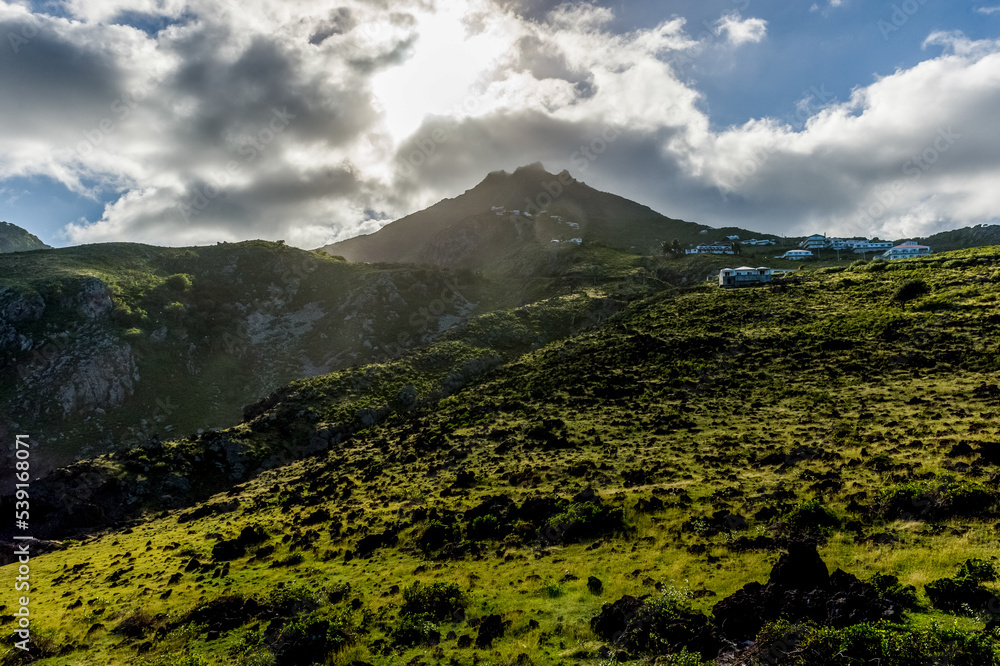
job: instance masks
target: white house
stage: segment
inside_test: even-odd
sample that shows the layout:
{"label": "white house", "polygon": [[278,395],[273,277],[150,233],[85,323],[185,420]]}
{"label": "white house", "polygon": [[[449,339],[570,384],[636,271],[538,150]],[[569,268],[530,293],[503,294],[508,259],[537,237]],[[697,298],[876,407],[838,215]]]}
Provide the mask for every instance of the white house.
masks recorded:
{"label": "white house", "polygon": [[884,251],[893,247],[892,242],[879,241],[861,240],[859,241],[847,241],[849,247],[856,253],[864,253],[876,251]]}
{"label": "white house", "polygon": [[696,248],[685,250],[685,254],[735,254],[735,252],[732,245],[728,243],[712,243],[710,244],[699,244]]}
{"label": "white house", "polygon": [[744,266],[734,269],[724,269],[719,272],[719,286],[723,288],[732,288],[767,283],[772,281],[773,272],[771,268],[763,267],[753,268]]}
{"label": "white house", "polygon": [[890,260],[910,258],[924,256],[931,254],[931,249],[929,246],[921,245],[909,241],[901,244],[890,249],[883,254],[883,257]]}
{"label": "white house", "polygon": [[800,243],[800,248],[807,250],[822,249],[828,246],[828,240],[825,235],[815,234],[810,236]]}
{"label": "white house", "polygon": [[814,256],[812,252],[808,250],[789,250],[783,255],[776,258],[792,260],[801,260],[810,259]]}

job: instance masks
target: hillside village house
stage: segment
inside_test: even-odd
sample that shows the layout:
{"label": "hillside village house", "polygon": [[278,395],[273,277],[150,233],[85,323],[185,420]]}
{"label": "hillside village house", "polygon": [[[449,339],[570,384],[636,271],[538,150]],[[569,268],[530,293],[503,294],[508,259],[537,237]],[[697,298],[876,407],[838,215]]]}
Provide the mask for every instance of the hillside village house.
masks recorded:
{"label": "hillside village house", "polygon": [[800,248],[806,250],[832,249],[837,250],[852,250],[856,253],[864,253],[872,251],[883,251],[893,247],[891,242],[863,239],[853,239],[831,238],[821,234],[813,234],[800,243]]}
{"label": "hillside village house", "polygon": [[822,249],[827,247],[827,239],[825,235],[819,234],[815,234],[810,236],[800,243],[799,247],[804,250]]}
{"label": "hillside village house", "polygon": [[723,288],[732,288],[767,283],[771,282],[773,278],[773,273],[772,269],[764,267],[753,268],[744,266],[734,269],[724,269],[719,272],[719,286]]}
{"label": "hillside village house", "polygon": [[813,258],[813,252],[806,250],[789,250],[783,255],[775,258],[793,260],[804,260]]}
{"label": "hillside village house", "polygon": [[883,257],[890,260],[901,259],[924,256],[931,254],[931,249],[929,246],[921,245],[911,242],[906,242],[897,246],[893,247],[884,253]]}
{"label": "hillside village house", "polygon": [[699,244],[696,248],[686,250],[684,254],[727,254],[731,255],[735,253],[732,243],[709,243],[707,244]]}

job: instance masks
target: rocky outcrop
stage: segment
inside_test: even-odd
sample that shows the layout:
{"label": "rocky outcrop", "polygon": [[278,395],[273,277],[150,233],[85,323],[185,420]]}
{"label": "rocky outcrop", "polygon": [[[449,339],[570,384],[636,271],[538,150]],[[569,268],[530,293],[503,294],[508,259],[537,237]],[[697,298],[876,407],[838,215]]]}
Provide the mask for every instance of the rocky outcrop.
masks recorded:
{"label": "rocky outcrop", "polygon": [[706,659],[714,658],[724,647],[753,641],[765,624],[781,619],[797,622],[808,621],[837,628],[882,620],[901,622],[904,608],[900,602],[880,593],[875,586],[839,569],[831,575],[812,542],[792,542],[773,567],[767,584],[752,582],[715,605],[712,618],[684,607],[648,597],[635,598],[627,595],[615,602],[604,605],[600,613],[590,621],[593,632],[613,646],[635,654],[660,654],[685,648],[698,652]]}
{"label": "rocky outcrop", "polygon": [[27,324],[31,324],[40,320],[45,312],[45,302],[39,294],[32,292],[22,292],[9,288],[0,288],[0,349],[11,352],[24,351],[30,349],[32,345],[32,337],[21,330]]}
{"label": "rocky outcrop", "polygon": [[813,621],[838,628],[864,622],[875,622],[879,620],[898,621],[902,619],[903,607],[891,600],[881,598],[876,588],[839,569],[830,575],[814,544],[794,541],[774,566],[767,585],[752,582],[717,604],[713,609],[716,624],[721,632],[733,639],[746,640],[754,638],[764,624],[782,617]]}
{"label": "rocky outcrop", "polygon": [[[18,370],[22,379],[15,404],[20,413],[36,417],[63,418],[121,406],[134,392],[140,376],[136,360],[130,345],[121,341],[115,336],[96,327],[81,327],[60,347],[56,347],[52,352],[32,355]],[[90,300],[87,307],[101,307]]]}

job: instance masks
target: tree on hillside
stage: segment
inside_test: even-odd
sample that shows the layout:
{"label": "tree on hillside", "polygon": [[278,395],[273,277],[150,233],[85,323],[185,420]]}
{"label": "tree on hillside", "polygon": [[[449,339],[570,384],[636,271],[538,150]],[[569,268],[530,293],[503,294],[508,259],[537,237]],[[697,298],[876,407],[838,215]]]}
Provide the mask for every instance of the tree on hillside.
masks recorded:
{"label": "tree on hillside", "polygon": [[675,239],[668,244],[666,241],[662,242],[660,246],[662,255],[670,255],[679,256],[683,254],[683,252],[679,240]]}

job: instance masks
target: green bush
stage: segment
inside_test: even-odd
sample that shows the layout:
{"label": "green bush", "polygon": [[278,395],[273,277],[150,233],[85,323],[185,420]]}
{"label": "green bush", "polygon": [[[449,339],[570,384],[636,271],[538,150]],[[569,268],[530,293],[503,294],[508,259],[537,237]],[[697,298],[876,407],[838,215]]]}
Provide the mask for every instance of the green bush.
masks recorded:
{"label": "green bush", "polygon": [[963,578],[977,583],[988,582],[997,580],[997,571],[991,563],[981,559],[969,559],[959,567],[958,577]]}
{"label": "green bush", "polygon": [[191,276],[184,274],[174,274],[167,278],[165,282],[169,288],[175,291],[183,293],[191,289],[193,285],[193,282]]}
{"label": "green bush", "polygon": [[431,619],[439,621],[453,618],[468,606],[468,597],[457,584],[440,582],[427,585],[417,582],[403,590],[403,604],[400,614],[414,616],[425,615]]}
{"label": "green bush", "polygon": [[954,612],[975,615],[987,609],[999,600],[990,589],[983,587],[980,583],[997,580],[997,573],[993,565],[981,559],[970,559],[960,566],[956,577],[935,580],[925,586],[927,596],[935,607]]}
{"label": "green bush", "polygon": [[783,521],[788,529],[795,532],[807,532],[824,531],[838,527],[841,523],[841,519],[818,499],[813,499],[797,505],[784,516]]}
{"label": "green bush", "polygon": [[947,479],[935,486],[913,482],[892,486],[880,492],[877,499],[879,512],[887,519],[907,519],[932,520],[950,516],[978,516],[988,513],[1000,498],[1000,493],[982,484]]}
{"label": "green bush", "polygon": [[899,303],[905,303],[929,292],[931,290],[923,280],[907,280],[897,289],[894,295],[893,300]]}
{"label": "green bush", "polygon": [[545,529],[545,536],[551,540],[571,543],[586,539],[593,539],[617,531],[624,529],[624,511],[620,508],[607,508],[596,502],[579,502],[570,505],[561,513],[551,518]]}
{"label": "green bush", "polygon": [[165,306],[164,311],[167,315],[173,318],[181,318],[187,310],[183,303],[174,301]]}
{"label": "green bush", "polygon": [[495,516],[491,514],[477,517],[472,522],[469,528],[469,538],[479,540],[496,539],[500,537],[500,520]]}
{"label": "green bush", "polygon": [[401,614],[398,622],[391,632],[392,641],[395,645],[406,647],[435,643],[440,640],[440,633],[436,624],[434,624],[426,614],[419,614],[415,615]]}
{"label": "green bush", "polygon": [[864,270],[871,273],[882,272],[886,270],[888,266],[888,261],[881,258],[874,258],[865,266]]}
{"label": "green bush", "polygon": [[418,540],[419,547],[426,553],[437,550],[444,546],[446,543],[461,540],[461,532],[457,524],[448,525],[436,520],[430,520]]}
{"label": "green bush", "polygon": [[876,589],[881,598],[890,600],[904,608],[914,609],[918,607],[917,591],[915,587],[910,585],[905,586],[901,584],[896,576],[876,573],[869,581]]}

